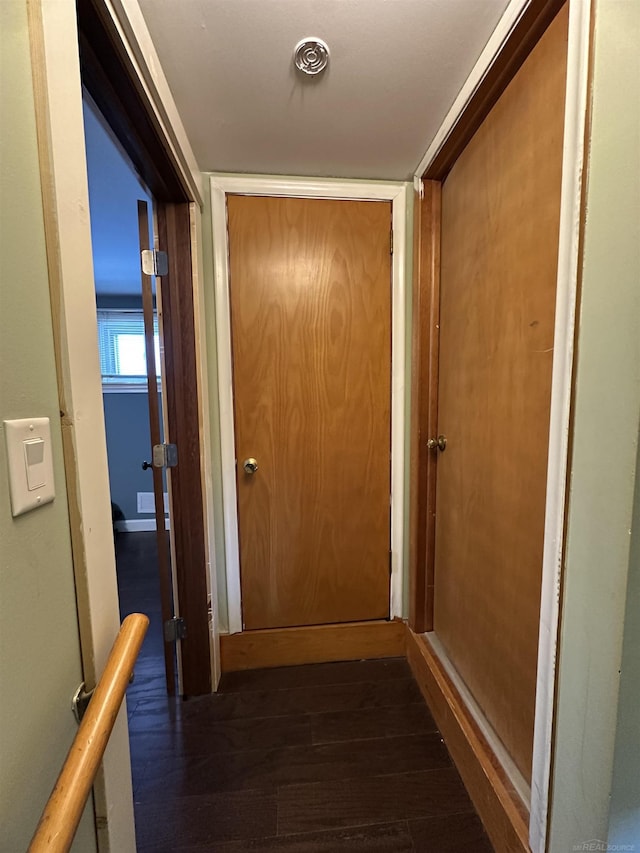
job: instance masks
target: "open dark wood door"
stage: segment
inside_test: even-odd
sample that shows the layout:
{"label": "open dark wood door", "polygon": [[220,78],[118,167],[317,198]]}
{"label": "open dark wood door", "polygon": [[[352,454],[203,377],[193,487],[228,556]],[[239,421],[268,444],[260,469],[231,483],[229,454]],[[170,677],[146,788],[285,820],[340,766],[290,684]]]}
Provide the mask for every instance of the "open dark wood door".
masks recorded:
{"label": "open dark wood door", "polygon": [[[158,379],[160,366],[157,362],[155,347],[156,310],[154,300],[152,276],[142,271],[141,276],[147,374],[149,416],[153,485],[160,593],[163,626],[171,623],[174,611],[172,587],[170,544],[165,525],[164,488],[164,468],[156,464],[154,448],[162,444],[160,397],[158,390]],[[164,654],[167,690],[169,695],[175,695],[176,690],[175,677],[175,646],[165,638],[164,647]],[[138,220],[140,249],[142,253],[149,250],[149,217],[148,206],[145,201],[138,201]],[[144,462],[142,467],[148,467],[149,463]]]}
{"label": "open dark wood door", "polygon": [[159,280],[164,350],[165,424],[165,441],[177,444],[178,463],[170,469],[172,543],[175,560],[174,570],[177,614],[184,620],[186,634],[179,642],[182,693],[187,697],[211,692],[211,649],[213,626],[210,612],[201,454],[200,415],[198,392],[198,358],[196,348],[195,309],[193,287],[192,223],[189,205],[185,203],[160,202],[157,207],[158,248],[168,255],[168,273]]}

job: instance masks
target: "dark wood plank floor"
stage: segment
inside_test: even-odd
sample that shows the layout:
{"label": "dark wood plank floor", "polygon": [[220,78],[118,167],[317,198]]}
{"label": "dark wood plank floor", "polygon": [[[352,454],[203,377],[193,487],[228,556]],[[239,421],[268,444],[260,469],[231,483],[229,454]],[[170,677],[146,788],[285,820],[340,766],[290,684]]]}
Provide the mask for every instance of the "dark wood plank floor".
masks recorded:
{"label": "dark wood plank floor", "polygon": [[491,846],[404,659],[335,663],[226,674],[218,694],[184,701],[167,699],[162,668],[162,645],[157,600],[149,591],[155,589],[152,559],[144,556],[152,547],[151,534],[123,534],[117,544],[122,615],[136,608],[151,613],[154,630],[146,642],[127,697],[131,744],[137,839],[139,853],[214,851],[221,853],[342,853],[347,851],[461,853],[491,853]]}

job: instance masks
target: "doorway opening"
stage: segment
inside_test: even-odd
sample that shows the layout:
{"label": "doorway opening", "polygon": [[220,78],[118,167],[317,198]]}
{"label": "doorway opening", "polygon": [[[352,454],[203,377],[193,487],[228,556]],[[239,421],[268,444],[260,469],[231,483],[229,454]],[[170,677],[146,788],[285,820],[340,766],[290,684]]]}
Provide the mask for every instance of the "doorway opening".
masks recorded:
{"label": "doorway opening", "polygon": [[[166,440],[176,445],[178,461],[170,476],[172,561],[174,582],[172,591],[175,609],[173,625],[182,696],[195,696],[211,692],[213,678],[212,663],[216,661],[215,630],[211,610],[207,532],[205,508],[201,423],[204,417],[201,409],[202,367],[203,348],[196,339],[199,306],[193,293],[196,287],[195,236],[197,213],[193,203],[199,192],[179,166],[158,123],[155,107],[140,88],[139,73],[130,61],[125,43],[101,0],[77,0],[77,14],[81,78],[84,87],[154,200],[155,247],[167,254],[167,264],[159,285],[164,343],[163,365],[166,378],[162,395]],[[154,464],[154,503],[162,525],[164,488]],[[153,335],[147,328],[146,354],[148,363],[154,356]],[[149,232],[139,225],[138,235],[148,239]],[[165,441],[158,436],[152,443]]]}
{"label": "doorway opening", "polygon": [[[161,340],[155,277],[149,277],[153,350],[152,362],[147,358],[145,327],[143,283],[141,275],[138,207],[153,211],[153,198],[90,97],[85,93],[83,102],[98,331],[118,589],[121,619],[132,612],[144,612],[151,620],[137,665],[135,682],[129,688],[129,698],[180,692],[175,645],[165,642],[163,626],[174,612],[174,593],[171,573],[170,508],[166,468],[155,472],[152,462],[153,432],[159,432],[159,442],[164,440],[164,420],[157,408],[162,405]],[[154,245],[152,218],[146,215],[144,245]],[[154,479],[161,481],[161,508],[156,507]]]}

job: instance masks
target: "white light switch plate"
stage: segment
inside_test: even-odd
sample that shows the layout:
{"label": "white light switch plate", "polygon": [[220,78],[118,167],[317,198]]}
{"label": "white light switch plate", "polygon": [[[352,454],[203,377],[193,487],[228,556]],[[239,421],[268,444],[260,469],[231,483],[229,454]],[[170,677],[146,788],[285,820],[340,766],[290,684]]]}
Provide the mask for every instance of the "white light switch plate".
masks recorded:
{"label": "white light switch plate", "polygon": [[54,500],[55,492],[52,461],[50,423],[49,418],[30,418],[32,419],[4,420],[12,514],[15,517]]}

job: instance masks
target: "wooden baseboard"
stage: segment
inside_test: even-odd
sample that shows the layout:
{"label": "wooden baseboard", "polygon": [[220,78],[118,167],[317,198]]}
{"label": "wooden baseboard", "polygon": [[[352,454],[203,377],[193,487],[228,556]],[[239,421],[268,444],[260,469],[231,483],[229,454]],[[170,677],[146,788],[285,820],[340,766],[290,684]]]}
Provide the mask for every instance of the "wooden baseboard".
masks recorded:
{"label": "wooden baseboard", "polygon": [[220,636],[221,656],[222,672],[335,661],[405,656],[406,625],[400,621],[382,621],[375,621],[248,631],[236,634]]}
{"label": "wooden baseboard", "polygon": [[526,853],[530,850],[528,842],[529,814],[481,731],[467,710],[462,699],[427,640],[407,628],[406,652],[411,668],[476,809],[480,816],[497,853]]}

